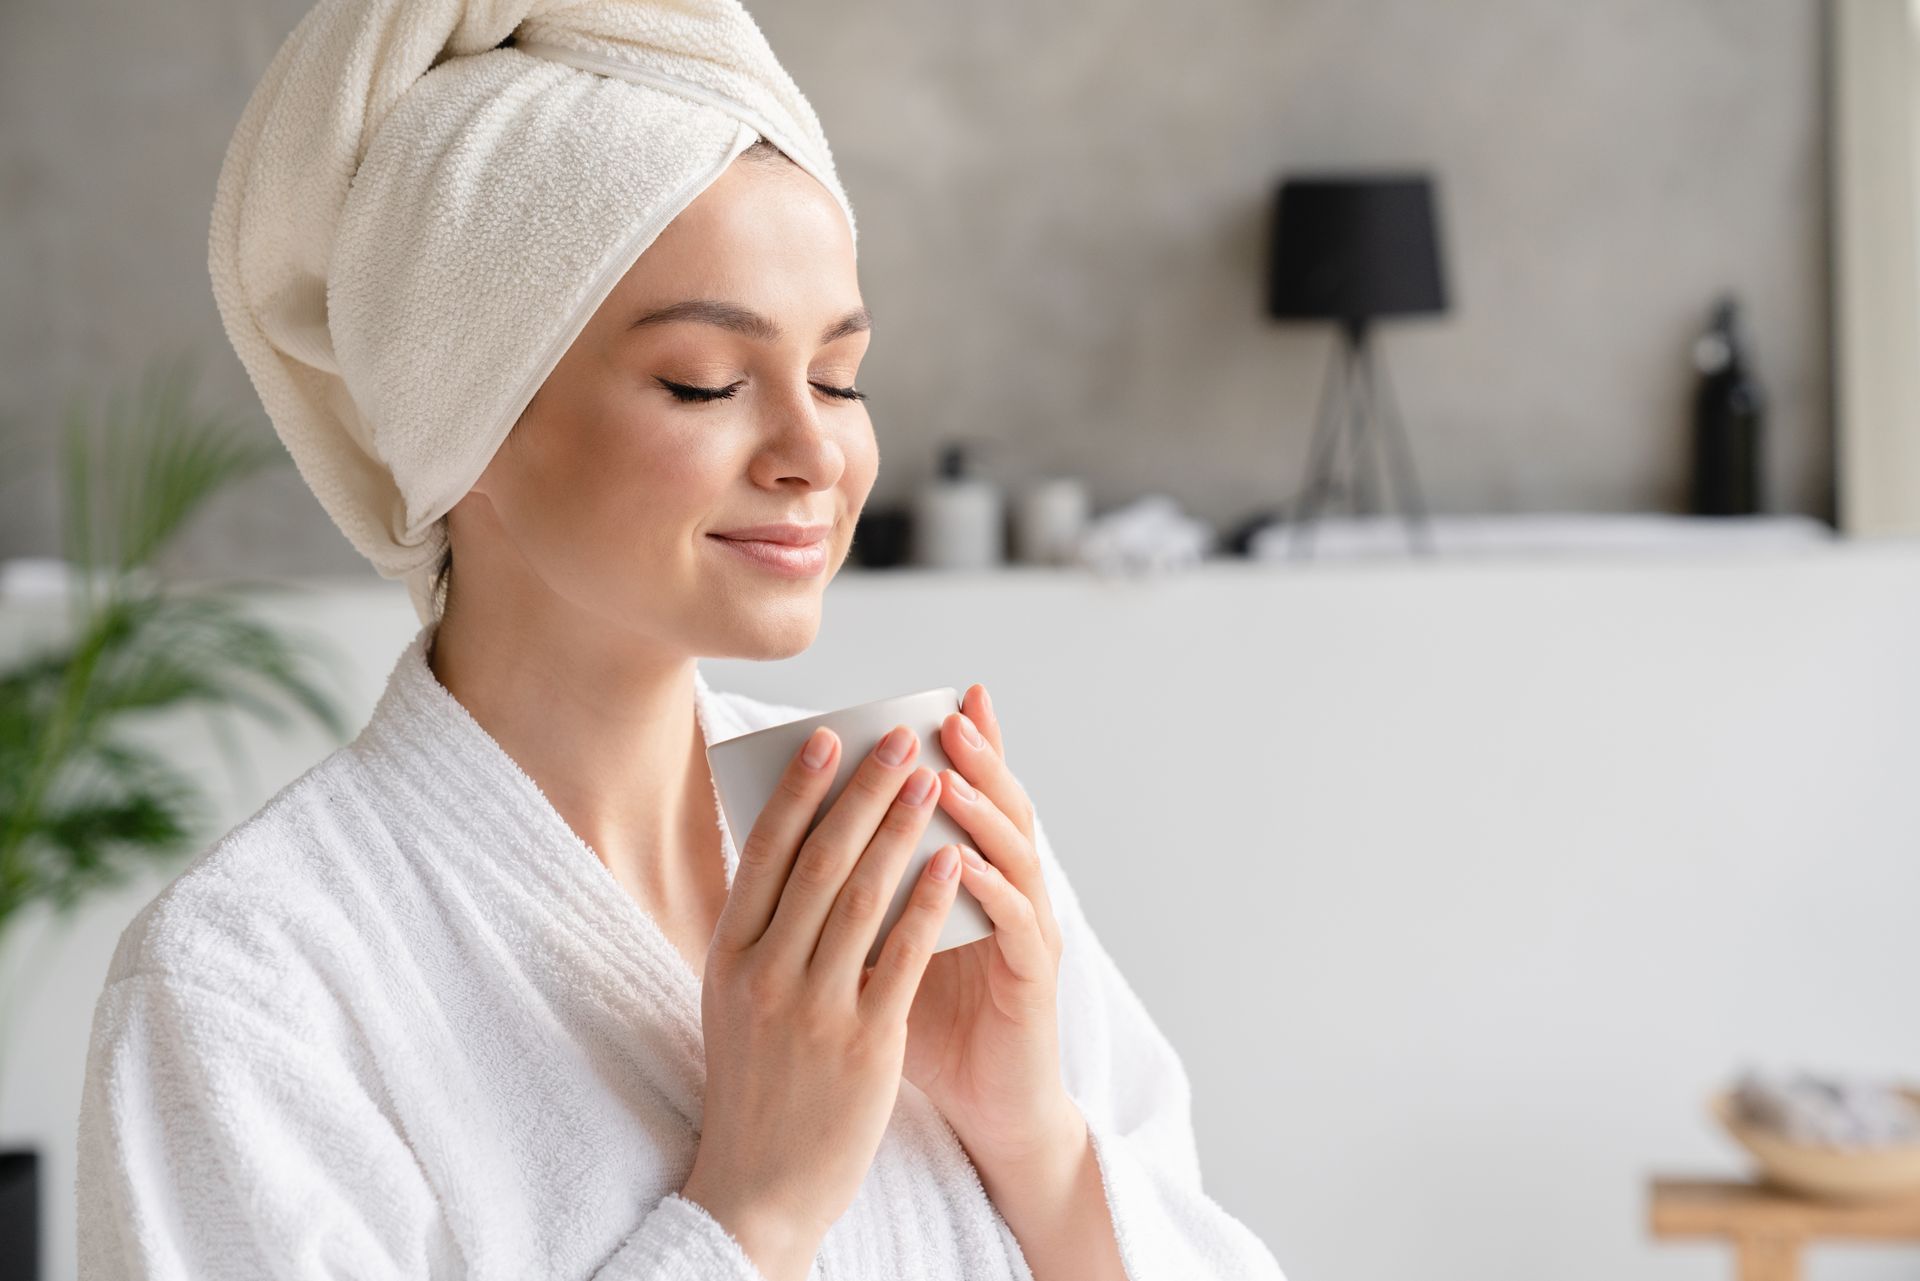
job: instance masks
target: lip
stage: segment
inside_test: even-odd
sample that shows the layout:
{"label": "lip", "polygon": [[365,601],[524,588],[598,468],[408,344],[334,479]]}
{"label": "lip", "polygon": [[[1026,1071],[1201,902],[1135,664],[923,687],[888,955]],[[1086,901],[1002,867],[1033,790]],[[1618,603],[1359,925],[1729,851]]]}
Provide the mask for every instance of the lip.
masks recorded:
{"label": "lip", "polygon": [[776,523],[759,525],[727,531],[714,531],[714,536],[730,539],[760,541],[796,546],[805,546],[820,541],[831,531],[831,524]]}
{"label": "lip", "polygon": [[827,563],[827,545],[824,536],[802,546],[762,539],[747,539],[709,533],[709,538],[759,567],[781,576],[796,579],[815,577],[824,571]]}

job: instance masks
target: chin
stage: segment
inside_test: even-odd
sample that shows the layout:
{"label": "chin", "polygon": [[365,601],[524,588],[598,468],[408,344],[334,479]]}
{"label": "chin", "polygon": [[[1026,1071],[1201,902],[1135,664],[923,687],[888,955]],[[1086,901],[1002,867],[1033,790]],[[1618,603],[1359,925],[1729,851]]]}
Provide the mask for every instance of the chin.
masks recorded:
{"label": "chin", "polygon": [[748,601],[733,621],[729,641],[730,655],[769,662],[793,657],[809,649],[818,635],[821,618],[821,603],[817,593],[802,598],[761,602],[757,608]]}

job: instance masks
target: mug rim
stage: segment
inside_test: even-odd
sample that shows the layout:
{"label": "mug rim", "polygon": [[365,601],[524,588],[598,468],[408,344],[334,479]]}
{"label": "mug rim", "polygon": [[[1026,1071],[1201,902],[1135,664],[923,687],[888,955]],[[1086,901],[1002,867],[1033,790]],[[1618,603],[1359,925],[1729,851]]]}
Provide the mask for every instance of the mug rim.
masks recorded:
{"label": "mug rim", "polygon": [[887,696],[841,707],[749,731],[707,744],[708,751],[758,736],[789,730],[793,727],[823,722],[830,718],[886,704],[923,698],[937,694],[952,694],[957,705],[962,697],[957,687],[931,687],[907,694]]}

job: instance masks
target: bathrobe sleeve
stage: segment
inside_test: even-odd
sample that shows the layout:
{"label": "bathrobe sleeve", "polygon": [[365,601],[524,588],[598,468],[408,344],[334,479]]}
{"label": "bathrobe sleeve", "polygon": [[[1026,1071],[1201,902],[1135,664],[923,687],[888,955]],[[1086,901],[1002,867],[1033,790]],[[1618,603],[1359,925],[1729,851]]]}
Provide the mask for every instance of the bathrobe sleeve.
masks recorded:
{"label": "bathrobe sleeve", "polygon": [[1036,842],[1063,946],[1058,988],[1063,1066],[1068,1091],[1084,1113],[1101,1173],[1121,1255],[1130,1281],[1285,1281],[1268,1246],[1204,1192],[1192,1122],[1190,1083],[1180,1058],[1094,933],[1036,815]]}
{"label": "bathrobe sleeve", "polygon": [[[412,1150],[337,1044],[314,1044],[233,997],[175,979],[137,972],[109,983],[97,1004],[83,1097],[78,1154],[79,1274],[84,1281],[150,1278],[156,1281],[330,1281],[345,1277],[374,1281],[465,1276],[461,1251]],[[734,1238],[698,1204],[672,1193],[650,1205],[635,1204],[635,1230],[592,1275],[600,1281],[766,1281]]]}

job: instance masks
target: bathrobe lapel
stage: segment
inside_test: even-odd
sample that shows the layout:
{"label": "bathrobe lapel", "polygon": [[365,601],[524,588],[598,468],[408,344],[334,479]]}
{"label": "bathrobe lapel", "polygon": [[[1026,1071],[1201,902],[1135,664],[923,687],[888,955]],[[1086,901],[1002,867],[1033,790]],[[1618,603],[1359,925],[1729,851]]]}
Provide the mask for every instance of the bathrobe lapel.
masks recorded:
{"label": "bathrobe lapel", "polygon": [[[426,624],[402,656],[362,738],[363,757],[385,788],[409,791],[441,883],[437,899],[473,916],[465,927],[501,941],[486,955],[509,957],[514,972],[495,976],[521,991],[527,1016],[557,1023],[555,1042],[577,1045],[629,1116],[651,1119],[649,1134],[671,1131],[667,1167],[685,1170],[697,1146],[703,1111],[705,1068],[701,1020],[701,981],[651,916],[631,898],[520,767],[434,676],[425,658],[434,624]],[[891,1122],[852,1208],[828,1231],[819,1260],[830,1276],[833,1259],[943,1257],[964,1260],[967,1277],[1031,1281],[1017,1244],[944,1115],[911,1083],[903,1080]],[[695,666],[696,713],[707,743],[765,727],[711,687]],[[715,792],[714,807],[729,888],[740,856]]]}
{"label": "bathrobe lapel", "polygon": [[[610,1082],[620,1093],[655,1108],[661,1092],[696,1135],[702,1115],[704,1068],[699,979],[653,918],[626,892],[525,771],[439,682],[425,660],[433,625],[423,626],[398,664],[372,721],[404,732],[368,735],[386,748],[381,757],[424,793],[450,829],[434,842],[436,855],[448,863],[450,898],[486,918],[481,924],[488,932],[516,940],[511,953],[522,960],[530,999],[550,1009],[572,1036],[591,1042],[596,1060],[620,1064],[627,1079]],[[736,717],[695,669],[696,711],[707,742],[743,732]],[[739,858],[716,797],[714,803],[729,886]]]}

